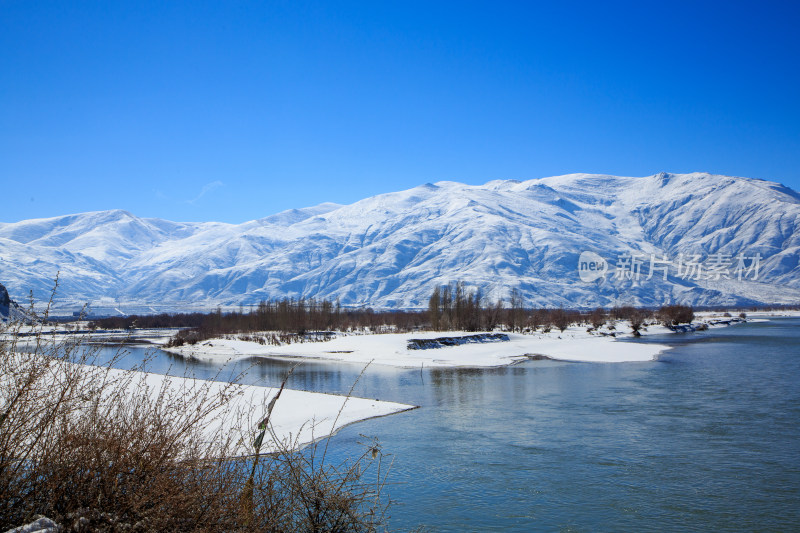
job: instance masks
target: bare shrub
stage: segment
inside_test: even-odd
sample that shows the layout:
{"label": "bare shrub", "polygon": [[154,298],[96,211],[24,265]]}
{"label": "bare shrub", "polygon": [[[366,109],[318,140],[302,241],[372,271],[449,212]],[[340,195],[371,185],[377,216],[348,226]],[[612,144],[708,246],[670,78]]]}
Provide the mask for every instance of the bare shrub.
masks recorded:
{"label": "bare shrub", "polygon": [[[223,385],[219,393],[202,386],[177,392],[164,382],[160,390],[149,391],[142,372],[113,370],[110,366],[91,366],[99,361],[97,351],[75,336],[58,337],[38,327],[13,324],[0,333],[0,531],[26,524],[43,515],[55,520],[66,531],[375,531],[384,522],[387,503],[381,492],[382,483],[365,483],[364,473],[383,459],[378,447],[334,469],[316,454],[316,445],[304,450],[288,444],[276,454],[233,459],[233,436],[220,433],[210,443],[205,433],[206,415],[226,406],[236,392],[236,384]],[[270,427],[268,417],[261,423],[265,429]]]}
{"label": "bare shrub", "polygon": [[385,484],[387,470],[382,465],[383,456],[379,443],[375,442],[365,443],[361,456],[338,465],[319,463],[321,451],[316,443],[302,452],[283,451],[263,458],[253,480],[252,500],[244,499],[242,509],[248,525],[258,531],[299,531],[344,532],[378,531],[385,522],[387,505],[381,502],[383,498],[382,489]]}
{"label": "bare shrub", "polygon": [[645,311],[638,309],[633,309],[628,312],[628,319],[632,330],[635,335],[640,335],[640,329],[642,328],[643,324],[647,317],[647,313]]}
{"label": "bare shrub", "polygon": [[569,327],[571,322],[569,314],[562,308],[551,310],[550,315],[550,319],[553,325],[557,328],[562,332]]}
{"label": "bare shrub", "polygon": [[598,329],[606,323],[607,317],[605,310],[600,306],[589,313],[588,319],[594,329]]}
{"label": "bare shrub", "polygon": [[668,305],[660,308],[658,312],[658,316],[661,322],[667,327],[683,323],[691,323],[694,318],[693,307],[681,305]]}

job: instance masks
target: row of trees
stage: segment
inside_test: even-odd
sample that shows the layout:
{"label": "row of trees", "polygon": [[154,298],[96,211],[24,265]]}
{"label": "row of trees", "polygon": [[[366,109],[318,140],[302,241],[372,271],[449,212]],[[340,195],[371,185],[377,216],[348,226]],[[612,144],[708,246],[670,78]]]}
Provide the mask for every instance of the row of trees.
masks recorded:
{"label": "row of trees", "polygon": [[512,331],[518,331],[536,329],[540,327],[557,327],[563,331],[571,323],[581,323],[582,314],[577,311],[567,311],[563,309],[532,309],[523,307],[523,300],[518,290],[514,289],[511,294],[508,308],[502,299],[495,302],[484,300],[480,290],[468,291],[463,282],[456,282],[440,287],[435,287],[429,301],[427,316],[430,328],[437,331],[457,330],[466,331],[490,331],[498,327]]}
{"label": "row of trees", "polygon": [[474,331],[483,330],[492,330],[500,326],[512,331],[535,330],[541,328],[547,329],[553,327],[563,331],[571,324],[591,326],[596,329],[613,320],[628,320],[635,332],[648,322],[658,322],[668,326],[692,322],[694,315],[692,307],[680,305],[664,306],[657,310],[653,310],[628,306],[614,307],[609,310],[599,308],[589,311],[568,310],[564,309],[524,308],[522,296],[517,289],[512,290],[508,306],[501,300],[494,302],[485,301],[479,289],[470,292],[461,281],[439,287],[435,287],[429,299],[428,308],[428,322],[431,329],[439,331],[452,330]]}
{"label": "row of trees", "polygon": [[627,320],[635,331],[649,322],[659,322],[669,326],[693,321],[692,307],[677,305],[665,306],[656,311],[628,306],[608,309],[600,308],[589,311],[524,307],[520,292],[512,290],[507,306],[503,300],[492,302],[484,298],[479,290],[468,290],[463,282],[456,282],[434,288],[429,299],[427,311],[376,311],[368,308],[360,309],[343,308],[338,302],[312,299],[288,299],[264,301],[247,311],[222,312],[220,308],[211,313],[165,314],[146,316],[113,317],[95,320],[90,327],[107,329],[138,328],[186,328],[175,340],[180,343],[196,341],[224,334],[270,331],[302,336],[311,332],[365,330],[376,332],[406,332],[420,329],[474,331],[491,331],[498,328],[510,331],[527,331],[556,328],[562,331],[572,324],[598,328],[610,321]]}
{"label": "row of trees", "polygon": [[254,309],[224,312],[219,308],[211,313],[198,313],[120,316],[97,319],[89,324],[94,329],[171,328],[186,328],[176,339],[192,342],[224,334],[245,332],[270,331],[302,336],[310,332],[331,331],[365,330],[381,332],[390,331],[405,332],[424,327],[428,321],[425,313],[414,311],[375,311],[369,308],[359,309],[347,309],[329,300],[303,299],[284,299],[260,302]]}
{"label": "row of trees", "polygon": [[439,287],[435,287],[429,300],[428,317],[431,328],[435,330],[447,330],[454,329],[468,331],[475,331],[481,329],[492,329],[499,318],[500,308],[485,308],[480,289],[470,294],[466,291],[463,282],[458,282]]}

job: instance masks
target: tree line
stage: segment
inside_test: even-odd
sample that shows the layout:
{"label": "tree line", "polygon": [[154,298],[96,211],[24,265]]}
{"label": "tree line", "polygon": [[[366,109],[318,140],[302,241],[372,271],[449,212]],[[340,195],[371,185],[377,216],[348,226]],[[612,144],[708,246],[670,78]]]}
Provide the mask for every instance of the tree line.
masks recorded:
{"label": "tree line", "polygon": [[291,341],[310,334],[334,331],[405,332],[420,330],[449,331],[492,331],[496,329],[514,332],[548,331],[553,328],[563,331],[571,325],[581,325],[596,329],[607,323],[618,320],[628,321],[634,332],[650,323],[661,323],[668,326],[691,322],[694,317],[693,308],[681,305],[666,305],[657,310],[623,306],[606,309],[601,307],[591,310],[580,310],[525,307],[521,293],[516,289],[512,290],[507,303],[503,300],[491,301],[483,296],[480,289],[469,290],[462,281],[434,287],[425,311],[397,311],[345,308],[338,302],[322,299],[297,299],[263,300],[254,309],[224,312],[220,308],[210,313],[189,313],[123,316],[97,319],[90,324],[91,328],[114,329],[153,328],[182,328],[173,341],[177,344],[192,343],[224,334],[258,332],[272,332],[289,337],[275,338],[275,342]]}
{"label": "tree line", "polygon": [[377,311],[370,308],[344,308],[339,303],[328,300],[286,298],[278,300],[263,300],[254,309],[224,312],[219,308],[210,313],[187,313],[148,315],[136,315],[102,318],[94,320],[88,326],[93,329],[184,328],[176,336],[176,340],[180,345],[184,342],[195,342],[223,334],[270,331],[286,335],[301,336],[314,332],[365,330],[373,332],[406,332],[425,327],[427,319],[424,313],[413,311]]}
{"label": "tree line", "polygon": [[672,326],[693,321],[694,315],[693,307],[681,305],[666,305],[656,310],[629,306],[617,306],[607,310],[601,307],[587,311],[558,308],[537,308],[525,307],[521,293],[516,289],[512,289],[507,306],[502,299],[492,302],[484,299],[480,289],[468,290],[463,282],[455,282],[434,288],[428,303],[428,323],[431,329],[439,331],[453,330],[466,331],[491,331],[498,327],[511,331],[529,331],[554,328],[563,331],[572,324],[585,325],[596,329],[611,321],[628,320],[633,330],[637,331],[648,322]]}

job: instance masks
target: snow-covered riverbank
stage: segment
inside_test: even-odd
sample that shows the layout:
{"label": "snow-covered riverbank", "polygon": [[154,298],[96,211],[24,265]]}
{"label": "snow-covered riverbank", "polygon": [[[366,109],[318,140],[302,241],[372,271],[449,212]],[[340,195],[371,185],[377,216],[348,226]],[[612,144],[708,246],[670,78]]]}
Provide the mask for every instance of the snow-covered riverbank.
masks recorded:
{"label": "snow-covered riverbank", "polygon": [[[68,379],[79,379],[90,390],[103,390],[100,403],[121,394],[134,405],[143,397],[153,402],[183,413],[199,413],[201,418],[193,426],[201,429],[203,440],[215,447],[226,441],[231,442],[227,448],[219,448],[222,453],[235,456],[254,454],[253,444],[259,423],[266,417],[268,403],[278,392],[279,388],[213,381],[89,365],[76,364],[38,354],[18,353],[5,362],[5,372],[0,373],[0,387],[13,386],[14,374],[37,371],[40,380],[37,386],[52,388],[57,394]],[[417,406],[385,401],[288,389],[284,389],[275,404],[270,417],[270,430],[264,439],[261,452],[265,453],[287,449],[296,449],[333,434],[347,425],[371,418],[389,415],[412,409]],[[41,373],[42,365],[46,365],[47,373]]]}
{"label": "snow-covered riverbank", "polygon": [[[195,344],[161,349],[181,356],[219,362],[255,357],[303,360],[330,360],[362,364],[371,363],[405,368],[436,367],[495,367],[513,364],[532,358],[546,358],[566,361],[608,363],[652,361],[670,346],[653,343],[621,342],[622,338],[630,341],[635,335],[626,321],[618,321],[593,331],[585,326],[571,326],[562,332],[555,329],[524,333],[503,333],[507,340],[488,339],[484,342],[473,341],[429,349],[417,349],[414,341],[445,338],[450,340],[475,336],[464,332],[422,332],[391,334],[354,334],[340,333],[329,340],[288,344],[277,346],[239,339],[234,335],[210,339]],[[738,317],[726,317],[718,313],[699,313],[691,328],[684,326],[686,330],[722,327],[742,322]],[[655,323],[642,328],[640,332],[643,336],[674,333],[668,328]],[[247,335],[251,339],[260,336],[256,333]]]}
{"label": "snow-covered riverbank", "polygon": [[537,356],[560,360],[594,362],[631,362],[652,360],[669,346],[650,343],[620,342],[615,336],[588,333],[585,327],[571,327],[563,332],[555,331],[531,334],[507,333],[507,341],[473,342],[430,349],[409,348],[409,341],[444,337],[457,338],[468,334],[461,332],[422,332],[395,334],[343,335],[327,341],[298,343],[279,346],[264,345],[234,338],[216,338],[189,345],[161,349],[183,356],[220,362],[251,357],[331,360],[363,364],[371,361],[377,364],[408,368],[431,367],[493,367],[509,365]]}
{"label": "snow-covered riverbank", "polygon": [[[385,416],[416,408],[416,406],[392,402],[288,389],[284,389],[275,405],[270,418],[271,434],[264,439],[261,453],[276,451],[280,449],[294,449],[331,435],[347,425],[375,417]],[[248,385],[241,385],[148,373],[138,374],[131,382],[139,388],[141,383],[146,384],[148,391],[153,394],[158,393],[166,385],[167,395],[173,397],[194,398],[199,390],[213,397],[224,392],[231,395],[229,401],[205,416],[204,434],[209,442],[220,437],[233,436],[234,455],[248,455],[253,453],[252,443],[260,421],[264,419],[268,403],[278,392],[277,388]],[[112,369],[112,373],[123,373]]]}

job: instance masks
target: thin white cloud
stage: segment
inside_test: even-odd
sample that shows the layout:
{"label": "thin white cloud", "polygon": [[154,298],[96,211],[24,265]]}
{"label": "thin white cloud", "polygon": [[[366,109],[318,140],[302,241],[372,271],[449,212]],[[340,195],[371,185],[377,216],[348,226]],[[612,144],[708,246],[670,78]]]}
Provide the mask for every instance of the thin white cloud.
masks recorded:
{"label": "thin white cloud", "polygon": [[219,187],[223,186],[222,182],[218,180],[211,182],[204,185],[198,195],[194,198],[190,200],[187,200],[187,203],[192,204],[196,203],[198,201],[205,195],[209,192]]}

